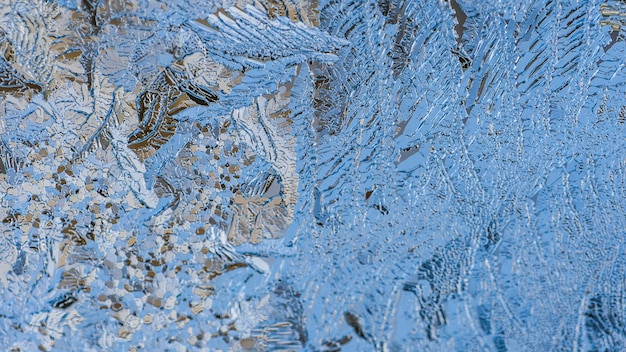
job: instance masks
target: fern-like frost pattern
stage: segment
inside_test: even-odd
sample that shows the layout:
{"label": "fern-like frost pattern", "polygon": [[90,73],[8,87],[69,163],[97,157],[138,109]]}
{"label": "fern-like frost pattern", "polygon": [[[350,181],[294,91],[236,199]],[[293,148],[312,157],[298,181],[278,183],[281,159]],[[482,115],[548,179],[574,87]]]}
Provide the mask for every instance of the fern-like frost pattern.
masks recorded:
{"label": "fern-like frost pattern", "polygon": [[626,6],[622,0],[469,1],[465,0],[243,0],[210,1],[122,0],[0,0],[0,301],[0,351],[621,351],[626,349],[626,138]]}

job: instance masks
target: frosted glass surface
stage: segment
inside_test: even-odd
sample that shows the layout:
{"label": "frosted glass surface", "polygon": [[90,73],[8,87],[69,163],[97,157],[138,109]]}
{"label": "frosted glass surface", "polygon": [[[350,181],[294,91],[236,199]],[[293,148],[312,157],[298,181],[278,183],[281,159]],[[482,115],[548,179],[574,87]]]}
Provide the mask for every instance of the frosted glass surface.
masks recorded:
{"label": "frosted glass surface", "polygon": [[622,351],[626,349],[626,5],[623,0],[589,1],[347,0],[0,0],[0,351]]}

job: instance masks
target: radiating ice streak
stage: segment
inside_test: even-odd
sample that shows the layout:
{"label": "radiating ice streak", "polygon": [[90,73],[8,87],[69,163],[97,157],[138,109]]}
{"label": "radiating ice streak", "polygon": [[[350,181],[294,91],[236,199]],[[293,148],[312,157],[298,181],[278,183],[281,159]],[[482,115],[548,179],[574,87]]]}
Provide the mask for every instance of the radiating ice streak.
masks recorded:
{"label": "radiating ice streak", "polygon": [[144,177],[146,170],[144,165],[128,147],[126,138],[121,135],[121,133],[114,128],[110,128],[111,139],[114,154],[121,169],[125,182],[130,188],[133,193],[142,204],[150,208],[155,208],[158,202],[158,198],[152,189],[148,189]]}
{"label": "radiating ice streak", "polygon": [[326,61],[332,58],[332,54],[341,47],[347,45],[345,41],[330,36],[314,28],[308,27],[301,23],[294,23],[284,18],[270,19],[256,8],[249,6],[243,11],[237,8],[230,8],[225,12],[210,16],[207,23],[210,27],[196,21],[191,21],[188,25],[200,35],[209,49],[219,55],[229,55],[233,61],[240,56],[264,61],[285,58],[293,58],[295,64],[308,59],[313,59],[319,61]]}

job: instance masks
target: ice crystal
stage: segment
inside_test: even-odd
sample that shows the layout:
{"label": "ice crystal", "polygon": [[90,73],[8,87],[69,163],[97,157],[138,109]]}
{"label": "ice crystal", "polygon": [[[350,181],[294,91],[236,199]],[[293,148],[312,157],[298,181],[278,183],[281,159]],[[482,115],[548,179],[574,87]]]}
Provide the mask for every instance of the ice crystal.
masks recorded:
{"label": "ice crystal", "polygon": [[619,351],[626,348],[625,281],[626,137],[626,7],[623,1],[375,0],[237,0],[215,1],[109,0],[0,0],[0,301],[0,349],[10,351],[188,351],[423,351],[523,351],[550,350]]}

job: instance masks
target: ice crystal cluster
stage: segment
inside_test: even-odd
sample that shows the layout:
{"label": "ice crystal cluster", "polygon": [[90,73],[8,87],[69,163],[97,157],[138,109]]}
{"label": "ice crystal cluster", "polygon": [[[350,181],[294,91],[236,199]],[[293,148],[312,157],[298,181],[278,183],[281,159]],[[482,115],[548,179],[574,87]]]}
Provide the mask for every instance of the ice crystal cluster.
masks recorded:
{"label": "ice crystal cluster", "polygon": [[218,0],[0,0],[0,351],[624,351],[626,347],[626,5],[623,0]]}

